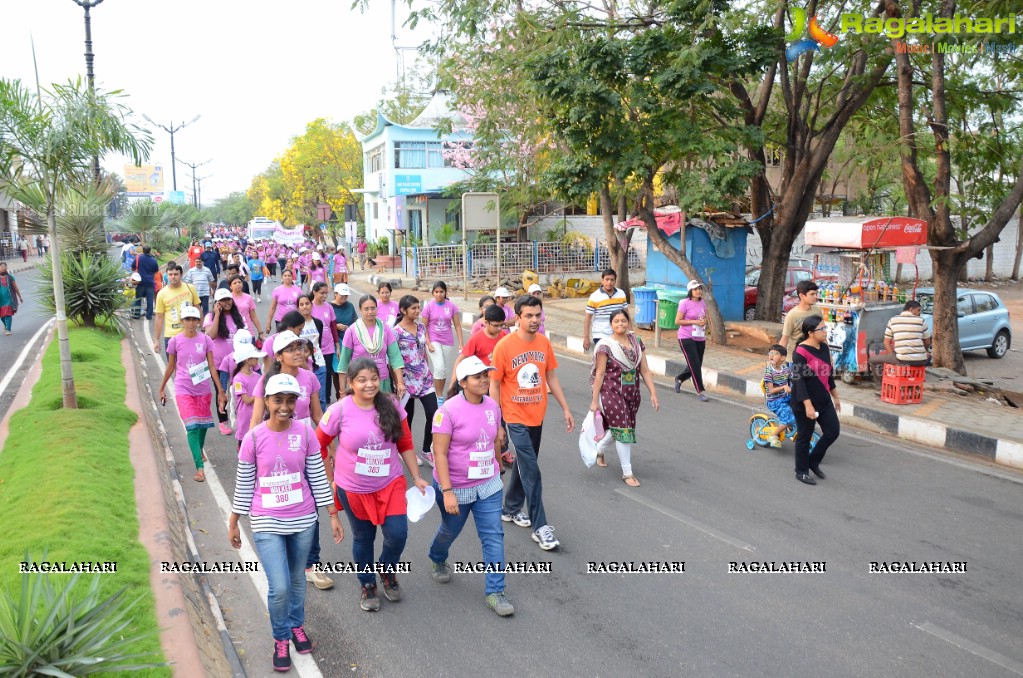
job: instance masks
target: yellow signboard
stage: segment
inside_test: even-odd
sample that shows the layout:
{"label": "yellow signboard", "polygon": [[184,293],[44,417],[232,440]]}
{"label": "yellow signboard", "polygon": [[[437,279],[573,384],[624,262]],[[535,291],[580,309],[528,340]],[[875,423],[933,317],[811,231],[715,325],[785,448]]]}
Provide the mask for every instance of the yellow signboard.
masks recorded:
{"label": "yellow signboard", "polygon": [[139,166],[125,165],[123,180],[126,194],[130,196],[147,196],[163,194],[164,188],[163,170],[161,165],[149,165]]}

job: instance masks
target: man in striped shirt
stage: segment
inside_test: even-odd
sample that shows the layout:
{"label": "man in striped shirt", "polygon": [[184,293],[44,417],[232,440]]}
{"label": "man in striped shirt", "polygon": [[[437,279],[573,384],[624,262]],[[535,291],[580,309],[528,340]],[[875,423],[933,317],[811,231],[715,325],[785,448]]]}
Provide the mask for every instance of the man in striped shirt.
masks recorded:
{"label": "man in striped shirt", "polygon": [[583,330],[583,348],[587,351],[603,338],[611,336],[612,332],[610,322],[611,315],[618,310],[625,310],[628,306],[628,300],[624,291],[616,287],[617,274],[614,269],[608,268],[602,272],[602,286],[588,298]]}
{"label": "man in striped shirt", "polygon": [[921,315],[922,308],[919,302],[913,300],[906,302],[903,312],[889,320],[884,337],[884,344],[890,358],[876,361],[902,365],[923,366],[930,362],[931,332]]}

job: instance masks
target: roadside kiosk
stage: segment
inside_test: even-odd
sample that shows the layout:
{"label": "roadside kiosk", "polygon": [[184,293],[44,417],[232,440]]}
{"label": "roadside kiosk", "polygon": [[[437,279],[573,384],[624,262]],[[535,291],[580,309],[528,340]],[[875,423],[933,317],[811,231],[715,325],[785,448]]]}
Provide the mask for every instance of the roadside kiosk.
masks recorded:
{"label": "roadside kiosk", "polygon": [[824,312],[828,330],[827,340],[836,372],[845,383],[854,383],[856,379],[869,371],[869,357],[884,350],[883,339],[888,320],[902,311],[906,300],[915,297],[916,282],[911,290],[899,288],[890,272],[891,254],[895,251],[900,262],[914,261],[919,248],[927,245],[927,227],[925,221],[909,217],[860,216],[825,218],[807,221],[805,228],[805,240],[808,254],[838,256],[840,273],[836,282],[824,282],[818,292],[818,304]]}

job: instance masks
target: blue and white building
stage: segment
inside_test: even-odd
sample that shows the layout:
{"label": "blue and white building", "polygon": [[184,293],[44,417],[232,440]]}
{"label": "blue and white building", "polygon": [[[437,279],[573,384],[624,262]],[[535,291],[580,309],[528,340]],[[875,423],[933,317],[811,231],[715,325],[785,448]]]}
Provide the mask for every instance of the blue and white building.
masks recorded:
{"label": "blue and white building", "polygon": [[443,190],[468,176],[466,170],[455,167],[450,157],[452,149],[472,143],[473,135],[467,130],[464,117],[453,108],[451,93],[439,89],[418,117],[404,125],[391,121],[378,112],[376,128],[360,139],[363,149],[365,186],[361,190],[364,200],[367,240],[376,240],[385,235],[391,243],[392,254],[408,237],[417,239],[424,244],[449,244],[438,242],[438,231],[446,224],[452,224],[456,229],[455,241],[460,241],[461,235],[458,211],[460,204],[459,197],[444,197]]}

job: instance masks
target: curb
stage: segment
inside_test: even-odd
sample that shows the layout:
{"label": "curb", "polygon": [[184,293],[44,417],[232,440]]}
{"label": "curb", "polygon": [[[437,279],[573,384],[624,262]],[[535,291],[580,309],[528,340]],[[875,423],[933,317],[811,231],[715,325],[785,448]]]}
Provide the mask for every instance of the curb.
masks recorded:
{"label": "curb", "polygon": [[[204,561],[198,551],[190,526],[191,522],[173,455],[168,442],[167,434],[159,415],[154,394],[149,383],[145,382],[146,403],[143,409],[151,427],[155,428],[158,433],[157,447],[163,451],[170,476],[179,513],[187,543],[189,559],[196,565]],[[193,577],[206,600],[214,619],[227,659],[230,664],[233,678],[247,678],[247,674],[228,631],[221,608],[214,592],[203,574],[199,572],[192,572]],[[137,355],[146,355],[145,351],[140,347],[135,332],[130,332],[130,340]]]}
{"label": "curb", "polygon": [[[865,405],[843,401],[839,420],[853,425],[883,432],[905,440],[973,456],[1007,467],[1023,470],[1023,443],[944,425],[936,421],[909,416],[897,415]],[[762,403],[763,396],[759,382],[705,366],[703,372],[706,389],[737,395],[758,404]],[[682,360],[668,359],[648,353],[648,364],[653,374],[667,376],[683,371]],[[583,338],[549,331],[547,336],[553,344],[579,356],[590,357],[583,349]],[[462,311],[462,327],[471,326],[476,314]]]}

